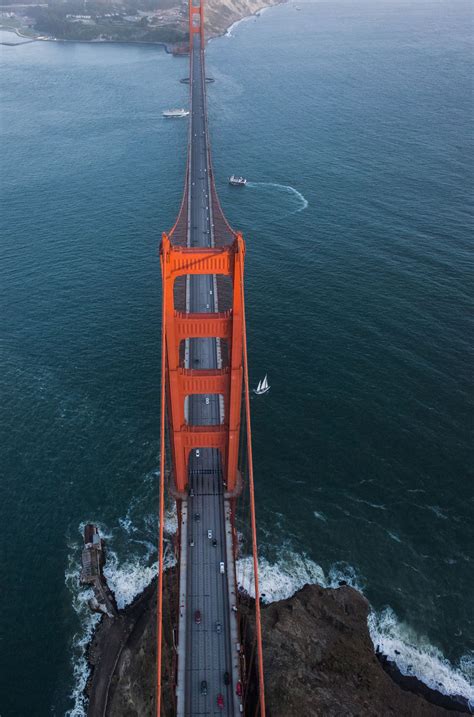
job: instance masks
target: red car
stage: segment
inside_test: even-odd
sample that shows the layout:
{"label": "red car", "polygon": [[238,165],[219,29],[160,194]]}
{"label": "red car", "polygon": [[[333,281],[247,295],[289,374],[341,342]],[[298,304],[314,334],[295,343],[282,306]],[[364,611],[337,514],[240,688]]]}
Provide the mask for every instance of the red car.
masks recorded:
{"label": "red car", "polygon": [[220,709],[224,709],[224,700],[223,695],[219,693],[217,696],[217,705]]}
{"label": "red car", "polygon": [[242,684],[240,680],[239,680],[236,685],[236,692],[237,696],[241,697],[242,695]]}
{"label": "red car", "polygon": [[196,624],[200,624],[201,622],[201,612],[198,610],[196,610],[194,616],[195,622]]}

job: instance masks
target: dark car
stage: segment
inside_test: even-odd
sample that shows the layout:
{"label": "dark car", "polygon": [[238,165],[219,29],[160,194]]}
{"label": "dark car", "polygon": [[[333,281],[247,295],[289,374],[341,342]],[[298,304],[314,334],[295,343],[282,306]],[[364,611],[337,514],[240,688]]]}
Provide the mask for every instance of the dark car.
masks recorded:
{"label": "dark car", "polygon": [[194,616],[196,625],[201,623],[201,614],[200,610],[196,610]]}
{"label": "dark car", "polygon": [[228,671],[224,672],[223,677],[224,683],[225,685],[229,685],[230,683],[230,675]]}
{"label": "dark car", "polygon": [[195,513],[194,517],[195,521],[200,521],[200,517],[201,517],[199,513]]}
{"label": "dark car", "polygon": [[207,695],[207,683],[204,679],[202,682],[201,680],[201,688],[200,686],[201,694],[203,695]]}
{"label": "dark car", "polygon": [[215,547],[217,546],[217,540],[214,538],[212,541],[212,546]]}

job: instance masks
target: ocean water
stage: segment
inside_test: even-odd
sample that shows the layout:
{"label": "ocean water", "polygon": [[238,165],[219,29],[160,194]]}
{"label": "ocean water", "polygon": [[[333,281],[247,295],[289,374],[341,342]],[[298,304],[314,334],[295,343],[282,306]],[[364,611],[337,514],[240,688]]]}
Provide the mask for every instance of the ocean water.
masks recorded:
{"label": "ocean water", "polygon": [[[414,673],[433,686],[474,699],[474,562],[472,326],[472,19],[470,3],[462,1],[336,0],[329,2],[290,2],[242,23],[208,45],[209,109],[216,176],[224,211],[247,239],[246,282],[251,382],[268,373],[271,392],[252,401],[255,468],[263,590],[268,600],[283,598],[308,581],[336,585],[342,578],[362,589],[373,607],[369,625],[373,641],[407,673]],[[186,61],[152,47],[35,43],[1,49],[0,389],[2,561],[0,687],[2,717],[85,714],[81,693],[87,674],[83,653],[94,622],[78,584],[82,524],[98,521],[111,546],[108,573],[121,605],[129,603],[156,571],[156,513],[159,454],[160,282],[157,249],[161,231],[172,225],[179,206],[185,161],[186,123],[162,121],[161,110],[187,104]],[[243,191],[226,185],[230,173],[244,174],[250,182]],[[176,520],[171,504],[166,527],[172,532]],[[248,574],[245,555],[238,564],[243,581]]]}

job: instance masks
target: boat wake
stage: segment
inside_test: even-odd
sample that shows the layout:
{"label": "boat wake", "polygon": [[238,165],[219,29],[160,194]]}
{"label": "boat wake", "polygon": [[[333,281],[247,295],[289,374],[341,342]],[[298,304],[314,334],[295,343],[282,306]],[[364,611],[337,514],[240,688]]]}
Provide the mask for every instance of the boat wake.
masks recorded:
{"label": "boat wake", "polygon": [[275,190],[283,195],[288,195],[290,199],[294,204],[294,208],[287,212],[284,216],[286,216],[304,211],[308,206],[308,201],[301,192],[289,185],[283,185],[278,183],[266,182],[254,182],[248,181],[246,187],[257,189],[267,189]]}

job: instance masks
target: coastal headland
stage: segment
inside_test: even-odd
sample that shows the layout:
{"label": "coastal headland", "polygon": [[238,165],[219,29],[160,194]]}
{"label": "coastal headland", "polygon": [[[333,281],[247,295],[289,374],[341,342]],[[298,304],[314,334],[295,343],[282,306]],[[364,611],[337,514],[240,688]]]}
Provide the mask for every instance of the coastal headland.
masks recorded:
{"label": "coastal headland", "polygon": [[[87,10],[75,0],[66,0],[60,3],[54,1],[48,3],[0,4],[0,27],[15,32],[20,39],[18,43],[7,42],[2,44],[14,45],[34,40],[49,41],[144,43],[164,45],[173,55],[186,53],[188,38],[188,3],[181,0],[162,0],[158,3],[147,0],[123,0],[119,2],[109,2],[101,0],[92,0],[87,3]],[[206,34],[209,39],[222,35],[234,24],[246,17],[257,14],[264,8],[278,4],[281,0],[209,0],[206,4]]]}
{"label": "coastal headland", "polygon": [[[317,585],[306,585],[290,598],[262,606],[262,616],[267,712],[271,717],[363,715],[370,717],[389,715],[400,717],[452,717],[470,712],[464,699],[448,697],[428,688],[416,679],[403,677],[391,662],[385,670],[384,659],[375,654],[367,626],[369,604],[363,595],[348,585],[342,584],[339,588],[323,588]],[[86,690],[89,701],[88,716],[111,715],[115,717],[151,717],[155,714],[156,602],[156,581],[153,581],[136,599],[115,618],[103,617],[87,650],[91,673]],[[163,714],[170,717],[174,714],[173,687],[171,677],[173,661],[173,608],[177,573],[172,569],[166,572],[164,608],[165,641],[164,646]],[[251,662],[254,645],[254,600],[243,591],[240,596],[240,627],[246,660]],[[253,684],[247,684],[246,714],[254,714]]]}

